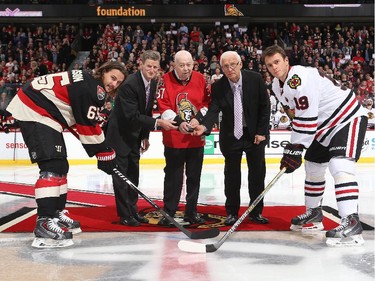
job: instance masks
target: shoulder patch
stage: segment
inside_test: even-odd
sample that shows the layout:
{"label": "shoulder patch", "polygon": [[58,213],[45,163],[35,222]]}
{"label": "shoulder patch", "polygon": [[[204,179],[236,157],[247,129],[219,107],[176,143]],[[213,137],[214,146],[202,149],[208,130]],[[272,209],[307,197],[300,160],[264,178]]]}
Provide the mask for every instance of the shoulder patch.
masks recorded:
{"label": "shoulder patch", "polygon": [[294,74],[287,82],[288,86],[292,89],[296,89],[297,87],[301,85],[301,78],[296,74]]}
{"label": "shoulder patch", "polygon": [[105,91],[102,87],[98,85],[97,88],[97,96],[99,100],[104,100],[105,96],[106,96],[106,92]]}

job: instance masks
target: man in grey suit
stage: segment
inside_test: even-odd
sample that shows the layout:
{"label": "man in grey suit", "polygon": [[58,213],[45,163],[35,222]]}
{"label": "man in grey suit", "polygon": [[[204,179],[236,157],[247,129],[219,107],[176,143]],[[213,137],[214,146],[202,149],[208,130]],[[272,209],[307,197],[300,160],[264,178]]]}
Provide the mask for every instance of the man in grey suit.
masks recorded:
{"label": "man in grey suit", "polygon": [[[265,148],[269,135],[270,103],[264,81],[259,73],[246,70],[242,70],[242,62],[240,56],[235,51],[227,51],[220,57],[220,64],[225,76],[212,85],[212,99],[206,115],[200,125],[196,119],[190,123],[194,130],[193,135],[210,134],[212,127],[218,119],[218,113],[222,111],[222,120],[220,125],[219,142],[221,151],[225,159],[224,176],[224,181],[226,201],[225,206],[228,215],[224,223],[231,226],[237,221],[240,204],[241,172],[241,163],[243,151],[246,155],[248,170],[248,189],[251,204],[257,198],[264,189],[264,183],[266,171],[265,162]],[[267,224],[269,220],[262,216],[263,204],[263,199],[249,215],[249,220],[259,224]]]}
{"label": "man in grey suit", "polygon": [[[152,106],[156,89],[156,81],[154,80],[160,68],[160,53],[149,50],[142,53],[139,71],[129,75],[118,91],[113,111],[109,118],[106,136],[107,145],[111,146],[115,151],[118,168],[133,184],[137,186],[139,182],[139,166],[140,154],[148,150],[149,146],[149,134],[151,130],[155,130],[159,127],[166,130],[177,129],[173,121],[167,120],[156,119],[152,117]],[[113,184],[116,203],[117,213],[120,218],[120,224],[131,226],[138,226],[142,223],[148,223],[147,219],[139,215],[137,208],[138,194],[120,179],[116,175],[112,175]]]}

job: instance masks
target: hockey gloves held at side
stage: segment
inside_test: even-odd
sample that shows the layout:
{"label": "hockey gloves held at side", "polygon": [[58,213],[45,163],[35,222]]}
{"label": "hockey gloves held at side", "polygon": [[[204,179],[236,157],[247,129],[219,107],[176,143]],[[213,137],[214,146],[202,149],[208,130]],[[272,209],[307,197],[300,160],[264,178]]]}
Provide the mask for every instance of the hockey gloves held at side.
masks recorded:
{"label": "hockey gloves held at side", "polygon": [[302,162],[302,153],[304,148],[303,145],[297,144],[292,144],[290,143],[285,146],[282,159],[281,160],[280,169],[281,169],[285,167],[286,169],[285,173],[291,173],[293,172],[301,166]]}
{"label": "hockey gloves held at side", "polygon": [[108,174],[112,174],[113,170],[113,169],[117,167],[115,151],[111,148],[108,148],[107,146],[106,150],[98,153],[96,155],[98,161],[97,164],[98,168]]}

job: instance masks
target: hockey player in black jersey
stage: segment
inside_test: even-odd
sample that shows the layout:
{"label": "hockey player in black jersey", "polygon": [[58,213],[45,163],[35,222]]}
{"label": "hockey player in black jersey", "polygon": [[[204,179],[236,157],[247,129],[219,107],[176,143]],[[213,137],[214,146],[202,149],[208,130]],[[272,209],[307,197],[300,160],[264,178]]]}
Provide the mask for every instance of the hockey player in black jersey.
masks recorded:
{"label": "hockey player in black jersey", "polygon": [[[73,233],[81,232],[80,223],[69,218],[65,207],[67,196],[67,175],[69,167],[66,148],[62,133],[66,127],[77,136],[90,157],[95,155],[98,160],[98,168],[110,174],[115,164],[115,152],[106,146],[104,135],[98,122],[100,109],[104,104],[107,95],[113,95],[121,83],[125,80],[126,70],[121,62],[107,62],[101,66],[94,75],[78,70],[50,74],[34,78],[20,89],[7,108],[14,118],[18,120],[24,140],[29,150],[29,155],[32,163],[37,163],[40,170],[38,179],[35,184],[35,194],[38,216],[34,232],[35,236],[32,246],[37,248],[54,247],[65,247],[73,244]],[[71,127],[75,125],[75,132]]]}

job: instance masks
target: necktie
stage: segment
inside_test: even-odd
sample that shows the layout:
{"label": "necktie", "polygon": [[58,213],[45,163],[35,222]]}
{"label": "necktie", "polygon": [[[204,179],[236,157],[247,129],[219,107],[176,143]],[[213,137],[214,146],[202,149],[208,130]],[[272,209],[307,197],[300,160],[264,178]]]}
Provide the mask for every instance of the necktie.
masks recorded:
{"label": "necktie", "polygon": [[234,92],[234,136],[238,139],[242,138],[243,132],[243,111],[241,94],[240,85],[235,84],[233,94]]}
{"label": "necktie", "polygon": [[145,90],[146,94],[146,103],[145,108],[147,108],[150,96],[150,83],[146,86]]}

